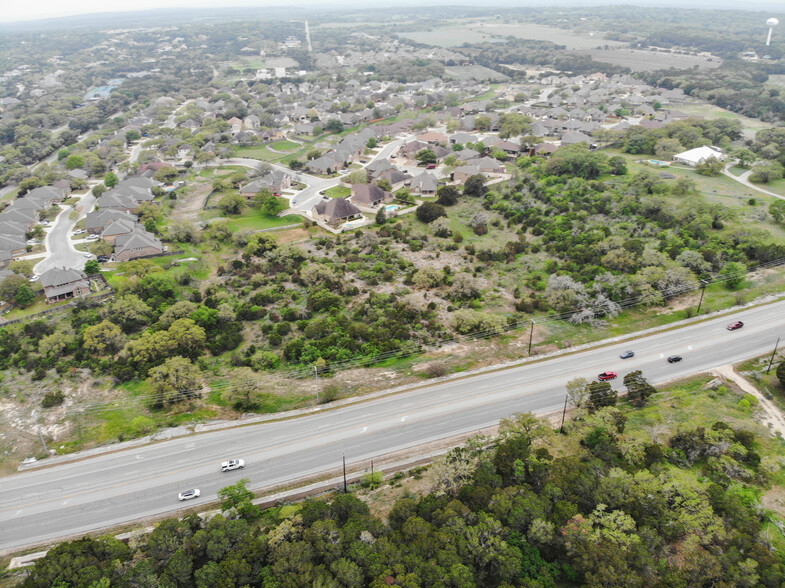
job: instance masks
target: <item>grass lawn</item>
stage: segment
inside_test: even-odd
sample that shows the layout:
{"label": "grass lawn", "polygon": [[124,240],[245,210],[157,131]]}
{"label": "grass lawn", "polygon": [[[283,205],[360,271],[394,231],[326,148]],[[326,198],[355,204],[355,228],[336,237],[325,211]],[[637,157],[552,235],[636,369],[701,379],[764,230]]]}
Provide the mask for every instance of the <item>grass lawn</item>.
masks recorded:
{"label": "grass lawn", "polygon": [[258,159],[264,161],[276,161],[282,158],[282,154],[272,152],[268,150],[266,145],[256,145],[258,146],[240,147],[236,152],[236,156],[239,157],[253,159]]}
{"label": "grass lawn", "polygon": [[325,194],[331,198],[347,198],[351,193],[351,189],[348,187],[338,185],[330,188],[326,190]]}
{"label": "grass lawn", "polygon": [[256,209],[251,209],[243,215],[229,219],[229,226],[236,230],[257,230],[273,228],[294,224],[302,224],[303,218],[298,215],[286,215],[282,217],[273,217],[265,215]]}
{"label": "grass lawn", "polygon": [[302,145],[286,140],[283,140],[268,144],[268,147],[280,151],[293,151],[302,148]]}

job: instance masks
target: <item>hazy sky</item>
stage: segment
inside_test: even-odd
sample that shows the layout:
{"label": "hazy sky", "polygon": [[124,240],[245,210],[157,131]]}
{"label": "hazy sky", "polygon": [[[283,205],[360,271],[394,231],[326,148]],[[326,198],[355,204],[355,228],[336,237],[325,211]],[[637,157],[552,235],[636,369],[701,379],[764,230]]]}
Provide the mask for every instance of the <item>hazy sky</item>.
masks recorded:
{"label": "hazy sky", "polygon": [[[3,0],[0,12],[0,21],[29,20],[79,14],[170,8],[203,7],[216,6],[326,6],[330,5],[368,8],[375,6],[411,5],[416,2],[393,0],[367,0],[360,4],[346,0],[295,0],[287,2],[278,0],[208,0],[71,0]],[[574,2],[562,0],[558,4],[594,5],[601,4],[630,4],[713,8],[766,9],[770,6],[777,12],[783,12],[783,0],[688,0],[684,1],[670,0],[578,0]],[[552,5],[553,1],[545,0],[496,0],[421,0],[418,4],[433,5],[437,4],[486,5],[490,6],[539,5]]]}

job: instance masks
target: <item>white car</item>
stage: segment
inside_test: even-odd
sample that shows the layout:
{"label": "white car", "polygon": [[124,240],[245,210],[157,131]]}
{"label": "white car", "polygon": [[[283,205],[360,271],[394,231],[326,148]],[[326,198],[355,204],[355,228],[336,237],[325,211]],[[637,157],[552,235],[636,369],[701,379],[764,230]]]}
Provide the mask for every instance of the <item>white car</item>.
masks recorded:
{"label": "white car", "polygon": [[189,500],[200,496],[200,489],[191,489],[182,492],[178,494],[178,499],[181,501]]}
{"label": "white car", "polygon": [[39,275],[34,275],[29,278],[30,283],[31,282],[35,282],[41,279]]}
{"label": "white car", "polygon": [[86,232],[86,230],[84,229],[80,229],[75,231],[74,230],[74,235],[82,234]]}
{"label": "white car", "polygon": [[86,237],[87,242],[88,241],[94,241],[100,239],[100,236],[95,234],[92,234]]}
{"label": "white car", "polygon": [[221,463],[221,472],[225,472],[237,469],[243,469],[245,464],[244,459],[230,459],[232,460],[225,461]]}
{"label": "white car", "polygon": [[83,253],[84,257],[89,259],[92,258],[93,258],[93,254],[89,253]]}

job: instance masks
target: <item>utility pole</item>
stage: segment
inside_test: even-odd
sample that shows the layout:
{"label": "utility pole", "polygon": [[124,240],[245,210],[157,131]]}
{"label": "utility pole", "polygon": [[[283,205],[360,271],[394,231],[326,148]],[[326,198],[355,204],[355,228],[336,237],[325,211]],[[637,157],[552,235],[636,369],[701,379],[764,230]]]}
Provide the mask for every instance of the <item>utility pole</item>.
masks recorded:
{"label": "utility pole", "polygon": [[566,410],[568,401],[568,395],[565,396],[565,400],[562,418],[560,429],[560,434],[564,434],[564,423],[566,414]]}
{"label": "utility pole", "polygon": [[319,404],[319,384],[318,373],[318,369],[316,365],[313,366],[314,369],[316,381],[316,400],[318,406]]}
{"label": "utility pole", "polygon": [[533,330],[535,321],[532,318],[531,322],[531,326],[529,342],[528,347],[528,354],[530,357],[531,353],[533,335]]}
{"label": "utility pole", "polygon": [[33,409],[32,416],[35,418],[37,431],[39,435],[41,441],[43,445],[45,451],[48,457],[49,451],[47,447],[43,436],[41,431],[38,419],[35,413],[37,409]]}
{"label": "utility pole", "polygon": [[706,285],[707,287],[707,282],[703,280],[701,280],[701,294],[696,314],[697,316],[700,312],[700,310],[705,291]]}
{"label": "utility pole", "polygon": [[344,493],[347,493],[348,489],[346,475],[346,473],[345,454],[342,454],[343,466],[343,475]]}
{"label": "utility pole", "polygon": [[770,361],[766,371],[766,374],[768,374],[774,360],[780,339],[780,337],[778,337],[774,350],[770,359]]}

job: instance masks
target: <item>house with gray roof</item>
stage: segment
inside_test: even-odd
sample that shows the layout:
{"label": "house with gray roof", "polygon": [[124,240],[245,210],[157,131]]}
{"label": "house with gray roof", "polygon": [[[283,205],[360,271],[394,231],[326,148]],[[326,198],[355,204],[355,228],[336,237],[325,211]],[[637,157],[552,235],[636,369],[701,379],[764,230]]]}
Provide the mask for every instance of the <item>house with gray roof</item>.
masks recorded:
{"label": "house with gray roof", "polygon": [[121,262],[137,258],[161,255],[165,250],[160,240],[141,226],[137,224],[132,232],[125,234],[116,236],[114,240],[114,257],[116,261]]}
{"label": "house with gray roof", "polygon": [[89,282],[85,273],[79,270],[64,268],[52,268],[41,275],[40,281],[44,289],[44,293],[49,303],[57,302],[63,300],[87,295],[90,291]]}
{"label": "house with gray roof", "polygon": [[410,192],[413,194],[417,194],[425,196],[430,196],[435,195],[438,187],[438,180],[434,175],[426,171],[411,179]]}
{"label": "house with gray roof", "polygon": [[351,194],[350,198],[351,202],[357,206],[362,206],[370,208],[375,208],[384,203],[393,201],[393,195],[376,185],[372,184],[353,184],[351,188]]}
{"label": "house with gray roof", "polygon": [[88,213],[85,218],[85,229],[88,234],[101,234],[105,228],[115,221],[120,220],[125,220],[133,223],[138,220],[138,216],[120,210],[110,209],[102,209],[97,211]]}
{"label": "house with gray roof", "polygon": [[312,210],[314,217],[318,218],[332,226],[336,226],[341,223],[353,219],[362,217],[360,209],[344,198],[336,198],[319,202]]}

